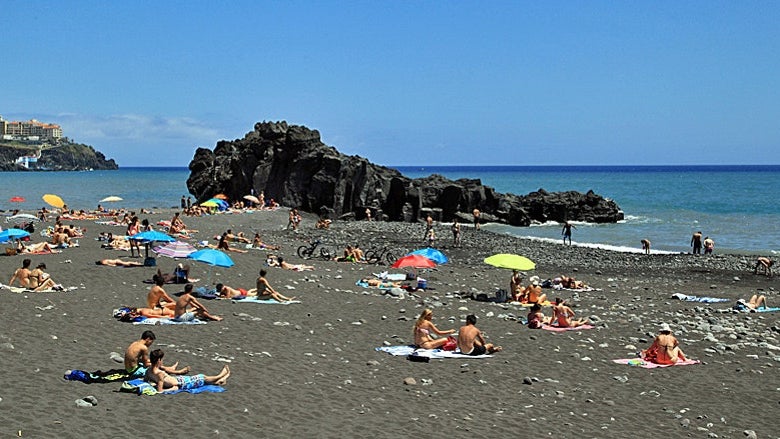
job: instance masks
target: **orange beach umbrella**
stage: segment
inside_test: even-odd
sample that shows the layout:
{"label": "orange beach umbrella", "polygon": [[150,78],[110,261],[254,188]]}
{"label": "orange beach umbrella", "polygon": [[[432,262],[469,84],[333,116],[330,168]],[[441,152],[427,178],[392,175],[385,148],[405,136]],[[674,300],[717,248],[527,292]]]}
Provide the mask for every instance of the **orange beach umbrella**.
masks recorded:
{"label": "orange beach umbrella", "polygon": [[52,194],[46,194],[42,196],[43,201],[55,208],[61,208],[65,206],[65,204],[63,200],[59,196]]}

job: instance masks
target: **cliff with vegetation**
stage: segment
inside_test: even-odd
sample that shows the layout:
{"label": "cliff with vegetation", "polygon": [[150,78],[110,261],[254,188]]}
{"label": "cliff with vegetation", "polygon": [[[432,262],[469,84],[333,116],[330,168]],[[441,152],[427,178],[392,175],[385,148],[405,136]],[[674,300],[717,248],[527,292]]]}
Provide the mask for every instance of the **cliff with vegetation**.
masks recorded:
{"label": "cliff with vegetation", "polygon": [[[55,145],[41,147],[12,142],[0,143],[0,171],[73,171],[96,170],[115,170],[119,168],[114,159],[108,159],[100,152],[95,150],[92,146],[81,144],[65,142]],[[35,156],[37,160],[30,162],[26,168],[16,162],[22,156]]]}

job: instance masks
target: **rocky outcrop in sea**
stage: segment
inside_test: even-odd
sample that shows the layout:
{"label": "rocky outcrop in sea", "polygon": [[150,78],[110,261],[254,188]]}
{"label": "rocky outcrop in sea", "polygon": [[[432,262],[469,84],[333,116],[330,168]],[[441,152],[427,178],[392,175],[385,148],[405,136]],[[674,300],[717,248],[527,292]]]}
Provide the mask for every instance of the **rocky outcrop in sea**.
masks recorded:
{"label": "rocky outcrop in sea", "polygon": [[[40,156],[37,156],[37,150],[32,148],[22,148],[0,145],[0,171],[73,171],[96,170],[115,170],[119,168],[114,159],[106,159],[103,153],[88,145],[72,143],[63,143],[56,146],[48,147],[40,151]],[[30,163],[26,169],[15,162],[24,155],[36,156],[36,160]]]}
{"label": "rocky outcrop in sea", "polygon": [[260,122],[242,139],[218,142],[214,150],[198,148],[189,166],[190,176],[186,182],[189,190],[200,202],[220,192],[235,200],[255,191],[286,206],[295,206],[304,211],[344,218],[363,219],[368,208],[373,216],[393,221],[415,221],[430,213],[435,220],[449,221],[456,216],[471,222],[473,209],[481,210],[483,221],[504,223],[517,226],[526,226],[536,222],[576,220],[598,223],[616,222],[623,219],[623,213],[615,202],[589,191],[585,194],[573,191],[548,193],[542,189],[524,196],[498,193],[491,187],[483,185],[479,179],[461,179],[454,181],[438,175],[417,179],[406,178],[397,170],[374,164],[362,157],[345,155],[322,142],[318,131],[282,122]]}

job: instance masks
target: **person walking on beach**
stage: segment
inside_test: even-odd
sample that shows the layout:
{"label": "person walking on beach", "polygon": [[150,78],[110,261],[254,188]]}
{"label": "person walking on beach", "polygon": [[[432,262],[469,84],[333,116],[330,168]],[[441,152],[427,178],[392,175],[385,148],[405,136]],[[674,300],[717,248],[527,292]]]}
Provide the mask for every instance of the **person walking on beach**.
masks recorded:
{"label": "person walking on beach", "polygon": [[759,267],[763,270],[763,274],[769,277],[773,277],[772,268],[774,261],[769,258],[765,257],[758,257],[756,263],[754,270],[754,274],[758,274]]}
{"label": "person walking on beach", "polygon": [[485,354],[491,354],[502,350],[502,346],[495,346],[491,343],[486,343],[482,332],[476,327],[477,319],[475,315],[471,314],[466,317],[466,325],[462,326],[458,331],[457,344],[462,354],[466,355],[477,356]]}
{"label": "person walking on beach", "polygon": [[481,213],[479,209],[475,208],[472,213],[473,217],[473,221],[475,230],[479,230],[480,228],[480,219]]}
{"label": "person walking on beach", "polygon": [[433,229],[433,219],[430,213],[426,216],[425,223],[426,226],[424,234],[424,239],[428,239],[430,231]]}
{"label": "person walking on beach", "polygon": [[571,238],[572,233],[572,229],[576,229],[576,226],[575,226],[568,221],[565,221],[563,225],[562,231],[563,239],[563,244],[566,245],[566,241],[568,237],[569,245],[573,244],[572,243]]}
{"label": "person walking on beach", "polygon": [[453,234],[453,246],[458,247],[461,245],[461,227],[460,225],[457,217],[456,216],[453,220],[453,224],[451,226],[451,230]]}
{"label": "person walking on beach", "polygon": [[714,244],[715,246],[714,240],[708,236],[704,239],[703,243],[704,249],[704,254],[712,254],[714,249]]}
{"label": "person walking on beach", "polygon": [[650,252],[651,242],[647,239],[646,238],[641,240],[642,249],[645,251],[645,254],[650,254]]}
{"label": "person walking on beach", "polygon": [[690,245],[692,246],[693,250],[692,249],[693,254],[701,254],[702,244],[702,236],[703,236],[701,231],[697,231],[699,232],[695,232],[692,236]]}

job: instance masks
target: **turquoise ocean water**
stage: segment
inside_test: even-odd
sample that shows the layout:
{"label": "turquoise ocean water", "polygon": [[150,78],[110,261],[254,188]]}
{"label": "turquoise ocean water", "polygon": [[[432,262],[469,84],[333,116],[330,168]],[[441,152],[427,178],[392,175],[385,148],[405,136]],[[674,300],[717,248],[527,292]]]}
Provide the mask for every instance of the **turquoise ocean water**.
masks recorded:
{"label": "turquoise ocean water", "polygon": [[[574,190],[584,192],[590,190],[616,201],[626,214],[626,220],[618,224],[591,225],[577,223],[573,235],[574,244],[593,245],[627,251],[639,249],[639,240],[646,237],[652,241],[654,250],[677,252],[688,251],[691,234],[699,229],[716,241],[716,250],[728,250],[751,253],[777,254],[780,250],[780,209],[775,205],[780,191],[780,166],[732,166],[598,167],[577,167],[397,167],[405,175],[415,178],[437,173],[452,179],[463,178],[478,178],[498,191],[525,194],[542,188],[548,191]],[[46,193],[58,194],[73,208],[93,209],[101,198],[115,194],[125,199],[114,206],[132,208],[177,206],[182,195],[188,195],[185,182],[189,174],[188,168],[123,168],[116,171],[18,173],[0,172],[0,209],[35,210],[44,205],[41,196]],[[560,224],[545,224],[524,228],[495,225],[488,226],[491,230],[544,240],[560,241]],[[27,201],[23,203],[10,203],[9,198],[22,195]]]}

